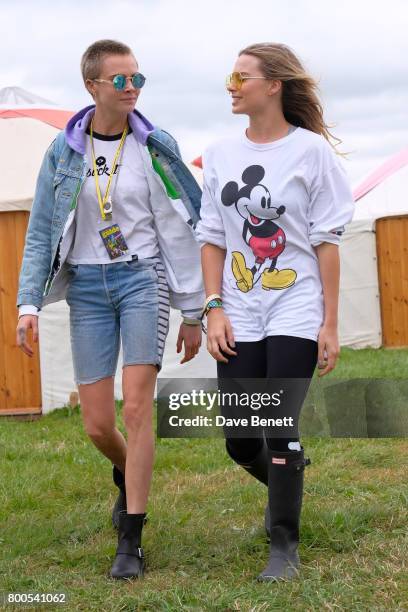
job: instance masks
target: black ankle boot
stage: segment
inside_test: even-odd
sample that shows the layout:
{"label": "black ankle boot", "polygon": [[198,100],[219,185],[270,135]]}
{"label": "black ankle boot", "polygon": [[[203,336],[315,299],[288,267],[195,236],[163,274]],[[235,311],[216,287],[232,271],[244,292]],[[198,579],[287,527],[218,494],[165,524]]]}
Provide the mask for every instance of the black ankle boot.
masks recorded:
{"label": "black ankle boot", "polygon": [[125,477],[119,469],[113,464],[113,480],[115,484],[119,489],[119,493],[112,510],[112,523],[114,528],[118,530],[119,522],[119,513],[127,510],[126,500]]}
{"label": "black ankle boot", "polygon": [[[226,440],[226,449],[228,454],[234,462],[242,467],[252,476],[265,485],[268,486],[268,451],[265,439],[263,439],[263,444],[257,455],[251,461],[243,462],[237,460],[233,455],[228,445],[228,440]],[[268,538],[270,537],[269,530],[269,504],[267,504],[265,510],[265,516],[264,520],[265,530]]]}
{"label": "black ankle boot", "polygon": [[310,460],[304,458],[304,449],[300,451],[278,452],[268,450],[269,460],[268,491],[270,518],[270,554],[267,566],[263,572],[258,576],[258,580],[263,581],[283,579],[290,579],[297,575],[300,562],[298,552],[300,519],[303,491],[304,467],[310,464]]}
{"label": "black ankle boot", "polygon": [[119,514],[118,541],[118,545],[114,562],[111,569],[111,577],[117,579],[142,577],[144,570],[144,554],[141,545],[141,537],[143,526],[146,521],[146,514],[128,514],[123,510]]}

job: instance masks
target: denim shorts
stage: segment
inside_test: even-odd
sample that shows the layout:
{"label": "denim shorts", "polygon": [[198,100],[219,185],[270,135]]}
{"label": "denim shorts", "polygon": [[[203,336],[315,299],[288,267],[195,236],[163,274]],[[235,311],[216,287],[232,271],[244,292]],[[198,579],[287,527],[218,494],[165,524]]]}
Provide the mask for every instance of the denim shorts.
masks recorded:
{"label": "denim shorts", "polygon": [[123,365],[146,364],[156,365],[160,371],[169,322],[169,296],[164,267],[159,257],[139,260],[135,257],[131,261],[106,264],[67,264],[71,278],[68,289],[66,299],[70,309],[70,328],[75,380],[77,384],[89,384],[115,375],[121,341],[123,354]]}

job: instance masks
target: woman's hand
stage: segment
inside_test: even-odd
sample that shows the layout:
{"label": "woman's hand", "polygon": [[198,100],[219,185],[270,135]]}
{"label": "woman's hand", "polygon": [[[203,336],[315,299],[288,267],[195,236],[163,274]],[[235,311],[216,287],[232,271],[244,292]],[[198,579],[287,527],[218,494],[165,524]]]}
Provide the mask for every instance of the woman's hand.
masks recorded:
{"label": "woman's hand", "polygon": [[207,348],[211,355],[218,361],[228,363],[228,359],[221,353],[221,349],[226,354],[234,356],[238,354],[231,347],[235,348],[235,342],[231,324],[228,318],[225,314],[222,308],[211,308],[207,315]]}
{"label": "woman's hand", "polygon": [[331,326],[323,324],[320,330],[318,338],[318,367],[319,371],[318,376],[321,377],[325,375],[334,369],[340,353],[339,341],[338,340],[337,326]]}
{"label": "woman's hand", "polygon": [[23,315],[18,319],[17,332],[17,345],[24,353],[30,357],[33,357],[34,352],[32,348],[28,342],[28,330],[32,328],[33,340],[36,344],[38,341],[38,316],[32,315]]}
{"label": "woman's hand", "polygon": [[183,364],[193,359],[198,352],[201,345],[201,340],[202,336],[201,325],[187,325],[181,322],[177,342],[177,353],[181,353],[183,342],[184,344],[184,356],[180,363]]}

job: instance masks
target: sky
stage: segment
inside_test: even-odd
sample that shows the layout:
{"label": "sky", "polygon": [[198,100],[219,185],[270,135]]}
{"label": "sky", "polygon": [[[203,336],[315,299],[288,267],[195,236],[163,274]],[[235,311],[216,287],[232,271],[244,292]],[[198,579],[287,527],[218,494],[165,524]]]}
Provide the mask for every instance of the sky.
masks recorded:
{"label": "sky", "polygon": [[408,146],[408,2],[404,0],[345,0],[341,2],[317,0],[110,0],[35,0],[18,0],[0,2],[0,87],[19,86],[57,103],[65,108],[76,110],[93,102],[83,87],[79,66],[82,53],[95,39],[112,38],[124,42],[133,49],[141,71],[148,79],[136,106],[153,122],[177,137],[185,160],[196,158],[213,140],[242,131],[247,126],[247,117],[232,116],[230,99],[225,90],[225,76],[231,71],[239,50],[249,44],[268,41],[285,43],[293,49],[308,70],[318,80],[327,123],[333,126],[332,132],[343,141],[340,150],[348,154],[343,163],[353,185],[393,154]]}

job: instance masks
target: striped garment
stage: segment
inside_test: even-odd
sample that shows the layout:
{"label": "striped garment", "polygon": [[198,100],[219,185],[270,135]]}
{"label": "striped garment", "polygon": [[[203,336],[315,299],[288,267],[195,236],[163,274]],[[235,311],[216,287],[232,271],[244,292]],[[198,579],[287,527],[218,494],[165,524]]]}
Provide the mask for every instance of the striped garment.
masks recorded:
{"label": "striped garment", "polygon": [[158,335],[158,358],[162,361],[166,338],[168,333],[169,327],[170,306],[168,285],[167,283],[165,269],[160,256],[149,258],[154,263],[158,278],[159,287],[158,288],[159,306],[158,329],[157,333]]}

